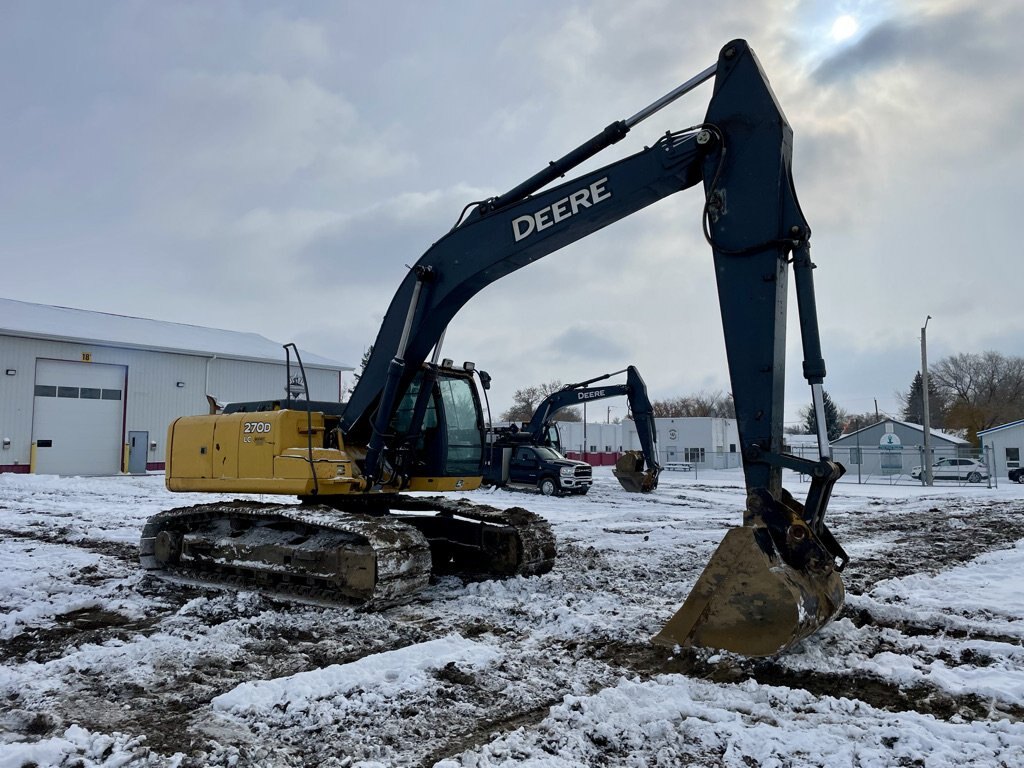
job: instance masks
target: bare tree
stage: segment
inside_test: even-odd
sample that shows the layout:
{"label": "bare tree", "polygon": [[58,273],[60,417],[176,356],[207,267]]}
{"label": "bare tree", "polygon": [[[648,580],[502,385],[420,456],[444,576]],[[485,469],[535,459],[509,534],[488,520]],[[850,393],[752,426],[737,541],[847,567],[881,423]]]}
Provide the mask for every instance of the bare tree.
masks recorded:
{"label": "bare tree", "polygon": [[849,414],[846,416],[844,433],[852,433],[873,425],[882,420],[880,416],[873,411],[857,414]]}
{"label": "bare tree", "polygon": [[677,417],[708,417],[735,418],[735,406],[731,393],[724,393],[720,390],[713,392],[701,390],[696,394],[651,402],[654,416],[660,418]]}
{"label": "bare tree", "polygon": [[977,432],[1004,423],[1024,418],[1024,357],[1008,357],[992,350],[979,354],[969,353],[950,356],[938,362],[930,372],[930,379],[934,379],[936,388],[945,399],[948,405],[945,421],[946,428],[966,429],[968,439],[977,445]]}
{"label": "bare tree", "polygon": [[[563,388],[561,381],[555,380],[548,383],[524,388],[516,391],[513,396],[513,406],[501,414],[501,420],[511,422],[528,422],[532,417],[538,405],[551,394]],[[554,414],[553,421],[578,422],[581,418],[578,408],[563,408]]]}

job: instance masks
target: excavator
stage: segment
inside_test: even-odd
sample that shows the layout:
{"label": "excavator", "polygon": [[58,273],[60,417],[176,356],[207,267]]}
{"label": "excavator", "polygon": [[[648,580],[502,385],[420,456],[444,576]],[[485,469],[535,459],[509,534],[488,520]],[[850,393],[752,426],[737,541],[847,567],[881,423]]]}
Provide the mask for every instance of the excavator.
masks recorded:
{"label": "excavator", "polygon": [[[844,603],[841,573],[849,558],[823,521],[833,485],[846,470],[831,458],[824,424],[823,381],[825,374],[817,323],[808,227],[795,195],[791,170],[792,132],[755,54],[743,39],[724,45],[716,62],[628,119],[619,120],[504,194],[466,205],[455,224],[408,270],[389,306],[358,383],[344,404],[296,401],[178,419],[169,427],[166,484],[171,491],[294,496],[299,503],[215,502],[160,512],[145,522],[140,545],[141,565],[161,575],[250,586],[379,607],[409,600],[439,572],[482,578],[543,574],[552,568],[557,554],[551,528],[542,518],[521,508],[494,510],[451,494],[480,486],[484,423],[476,379],[487,382],[471,361],[459,365],[440,355],[445,331],[460,309],[485,286],[670,195],[703,184],[703,233],[712,251],[746,487],[742,524],[728,531],[682,606],[653,639],[657,645],[711,647],[751,656],[774,656],[829,623]],[[817,417],[820,460],[796,458],[782,451],[787,294],[792,269],[804,356],[803,369]],[[702,124],[666,133],[641,151],[551,186],[560,178],[627,135],[641,121],[713,77],[713,92]],[[781,486],[783,467],[812,478],[803,504]]]}
{"label": "excavator", "polygon": [[[506,427],[495,429],[491,461],[498,451],[518,445],[550,446],[561,449],[557,426],[553,420],[555,414],[564,408],[612,397],[625,396],[642,450],[625,451],[617,461],[612,473],[627,492],[644,493],[656,490],[661,467],[658,461],[657,438],[653,407],[648,396],[646,385],[635,366],[631,365],[624,369],[560,387],[539,403],[527,424],[514,430]],[[627,374],[625,383],[591,386],[623,373]]]}

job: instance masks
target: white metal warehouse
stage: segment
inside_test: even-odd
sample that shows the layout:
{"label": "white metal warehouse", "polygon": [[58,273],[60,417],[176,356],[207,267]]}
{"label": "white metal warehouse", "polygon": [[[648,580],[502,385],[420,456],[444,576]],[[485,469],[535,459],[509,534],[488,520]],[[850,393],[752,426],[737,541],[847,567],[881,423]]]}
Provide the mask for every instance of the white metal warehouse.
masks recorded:
{"label": "white metal warehouse", "polygon": [[[0,300],[0,472],[33,472],[43,474],[108,475],[164,469],[166,428],[178,416],[209,413],[211,398],[219,404],[284,397],[287,383],[284,347],[259,335],[4,299]],[[343,373],[353,368],[306,352],[301,353],[312,400],[339,402],[344,388]],[[298,368],[292,355],[292,377],[297,378]]]}

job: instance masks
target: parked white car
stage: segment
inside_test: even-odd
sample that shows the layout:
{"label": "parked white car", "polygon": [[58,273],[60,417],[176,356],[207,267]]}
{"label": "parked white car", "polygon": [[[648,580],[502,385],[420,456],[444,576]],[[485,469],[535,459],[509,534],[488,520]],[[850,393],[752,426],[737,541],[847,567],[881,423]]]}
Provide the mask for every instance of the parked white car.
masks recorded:
{"label": "parked white car", "polygon": [[[962,458],[944,458],[932,464],[932,475],[934,480],[956,480],[977,483],[989,477],[988,471],[984,464],[974,459]],[[911,477],[915,479],[920,479],[922,475],[922,466],[912,468]]]}

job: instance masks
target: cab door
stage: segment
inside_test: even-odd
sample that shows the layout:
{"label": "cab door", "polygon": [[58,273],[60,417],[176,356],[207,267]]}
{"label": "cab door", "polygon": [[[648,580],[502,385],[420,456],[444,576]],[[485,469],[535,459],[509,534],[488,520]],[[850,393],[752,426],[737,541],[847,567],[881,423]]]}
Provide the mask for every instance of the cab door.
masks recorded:
{"label": "cab door", "polygon": [[540,463],[536,454],[531,447],[517,447],[510,466],[510,481],[518,483],[534,485],[540,480]]}

